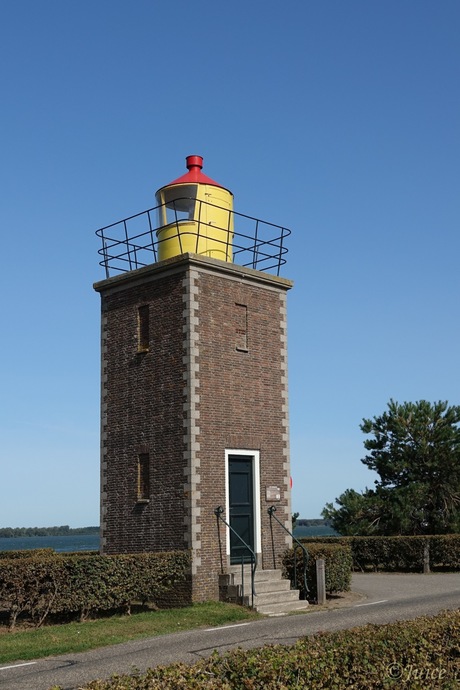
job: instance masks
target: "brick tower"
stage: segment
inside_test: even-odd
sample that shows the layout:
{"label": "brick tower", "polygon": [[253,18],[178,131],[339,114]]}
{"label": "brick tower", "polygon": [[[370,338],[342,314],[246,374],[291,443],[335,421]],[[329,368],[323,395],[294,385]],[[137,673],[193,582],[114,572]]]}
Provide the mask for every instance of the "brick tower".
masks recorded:
{"label": "brick tower", "polygon": [[274,504],[277,517],[288,530],[291,524],[287,370],[286,296],[293,283],[279,276],[280,267],[285,263],[283,241],[290,231],[234,212],[230,192],[203,174],[201,156],[187,157],[188,173],[157,191],[157,207],[98,231],[106,278],[93,286],[101,294],[102,314],[101,453],[101,551],[107,554],[149,551],[192,550],[191,596],[194,601],[219,598],[219,576],[254,552],[259,572],[279,565],[280,556],[291,543],[291,538],[266,511]]}

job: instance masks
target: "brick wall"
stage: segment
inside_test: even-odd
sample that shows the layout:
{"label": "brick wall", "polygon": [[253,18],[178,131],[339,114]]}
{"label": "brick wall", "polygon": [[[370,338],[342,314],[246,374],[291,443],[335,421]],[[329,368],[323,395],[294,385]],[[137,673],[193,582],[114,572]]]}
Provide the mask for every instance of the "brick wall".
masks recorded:
{"label": "brick wall", "polygon": [[[102,419],[101,442],[101,523],[103,551],[108,553],[189,548],[193,549],[192,594],[195,601],[218,597],[218,578],[221,565],[214,508],[225,503],[225,448],[260,451],[260,491],[262,534],[261,567],[270,567],[290,542],[278,524],[271,539],[265,493],[267,485],[281,487],[281,500],[277,505],[277,517],[290,528],[289,448],[288,431],[286,339],[286,292],[291,286],[289,281],[196,255],[186,255],[94,285],[102,297]],[[137,454],[150,453],[150,502],[137,502]],[[149,352],[137,353],[137,307],[149,304],[150,342]]]}
{"label": "brick wall", "polygon": [[[184,465],[182,432],[183,424],[183,345],[182,284],[178,274],[139,284],[124,284],[103,294],[102,305],[102,429],[101,516],[102,546],[105,553],[117,553],[184,548],[183,535],[183,477]],[[151,499],[148,504],[137,502],[137,458],[140,453],[149,453]],[[138,352],[138,307],[148,303],[150,310],[150,346],[148,352]]]}
{"label": "brick wall", "polygon": [[[281,500],[277,505],[277,517],[289,526],[290,514],[289,468],[287,429],[287,407],[283,337],[285,333],[285,289],[280,290],[251,280],[251,276],[238,279],[202,272],[199,279],[200,331],[199,361],[200,379],[200,452],[201,466],[202,560],[204,573],[215,573],[219,566],[219,554],[216,550],[216,526],[213,520],[206,519],[217,505],[225,505],[224,449],[260,450],[260,492],[262,531],[262,552],[259,567],[273,567],[273,561],[286,547],[286,533],[276,524],[273,534],[275,554],[273,551],[267,509],[271,502],[266,502],[266,486],[278,486],[282,489]],[[238,336],[236,329],[238,305],[247,306],[247,352],[237,349]]]}

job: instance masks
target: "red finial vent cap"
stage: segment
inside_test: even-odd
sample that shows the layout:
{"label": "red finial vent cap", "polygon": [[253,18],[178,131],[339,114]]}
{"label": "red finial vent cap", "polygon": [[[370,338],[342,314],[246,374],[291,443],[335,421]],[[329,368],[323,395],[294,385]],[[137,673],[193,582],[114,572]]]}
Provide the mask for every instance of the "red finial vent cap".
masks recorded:
{"label": "red finial vent cap", "polygon": [[170,186],[178,184],[204,184],[222,187],[219,183],[213,180],[201,172],[203,165],[203,157],[198,155],[190,155],[186,157],[186,165],[189,171],[165,186]]}
{"label": "red finial vent cap", "polygon": [[201,170],[203,167],[203,157],[198,155],[191,155],[186,157],[186,167],[190,170],[193,168],[197,167]]}

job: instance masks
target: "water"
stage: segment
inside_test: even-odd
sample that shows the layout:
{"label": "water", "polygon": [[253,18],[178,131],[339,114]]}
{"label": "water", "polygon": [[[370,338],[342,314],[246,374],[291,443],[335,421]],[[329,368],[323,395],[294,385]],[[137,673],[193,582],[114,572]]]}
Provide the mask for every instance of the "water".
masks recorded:
{"label": "water", "polygon": [[312,537],[335,536],[339,536],[337,532],[333,528],[329,526],[324,525],[302,526],[296,526],[293,532],[294,536],[299,539],[303,537]]}
{"label": "water", "polygon": [[53,536],[8,538],[0,538],[0,551],[21,550],[30,550],[42,548],[51,548],[58,552],[75,552],[82,551],[99,550],[99,534],[82,535]]}
{"label": "water", "polygon": [[[86,535],[48,536],[36,537],[0,538],[0,551],[21,550],[30,550],[42,548],[51,548],[57,552],[74,552],[99,550],[99,546],[100,542],[98,534],[88,534]],[[333,536],[338,535],[332,528],[324,525],[318,525],[314,526],[298,526],[294,531],[294,536],[298,538],[314,536]]]}

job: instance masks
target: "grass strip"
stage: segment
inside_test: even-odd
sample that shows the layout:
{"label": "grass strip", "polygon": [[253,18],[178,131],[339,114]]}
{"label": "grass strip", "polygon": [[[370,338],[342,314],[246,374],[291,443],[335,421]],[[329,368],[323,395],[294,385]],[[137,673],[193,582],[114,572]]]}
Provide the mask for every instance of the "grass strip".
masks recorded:
{"label": "grass strip", "polygon": [[[217,652],[190,665],[182,663],[156,667],[133,675],[116,675],[108,680],[95,680],[83,686],[79,690],[340,690],[350,688],[357,690],[458,690],[460,686],[460,611],[448,611],[435,616],[381,625],[372,625],[334,632],[320,633],[299,640],[293,645],[267,645],[247,650],[240,648],[221,654]],[[56,686],[53,690],[64,690]]]}
{"label": "grass strip", "polygon": [[0,631],[0,663],[23,661],[68,653],[76,653],[146,637],[158,636],[201,627],[217,626],[258,617],[254,612],[239,606],[217,602],[207,602],[180,609],[152,611],[134,614],[130,616],[115,616],[108,618],[57,625],[49,625],[39,629],[19,630],[12,632]]}

